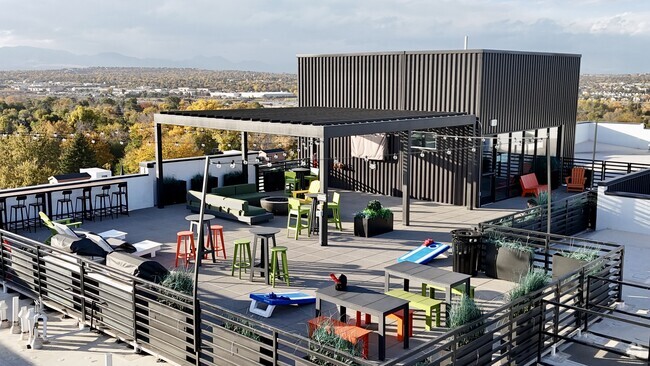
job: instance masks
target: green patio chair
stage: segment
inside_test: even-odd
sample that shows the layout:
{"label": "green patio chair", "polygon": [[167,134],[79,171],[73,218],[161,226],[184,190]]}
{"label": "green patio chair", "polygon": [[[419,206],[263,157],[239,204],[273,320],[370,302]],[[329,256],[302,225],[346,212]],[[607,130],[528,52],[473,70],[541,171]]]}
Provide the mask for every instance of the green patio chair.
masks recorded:
{"label": "green patio chair", "polygon": [[284,181],[285,179],[284,185],[284,189],[285,195],[290,196],[292,195],[292,190],[293,192],[296,188],[297,183],[296,172],[290,171],[285,171],[284,174]]}
{"label": "green patio chair", "polygon": [[340,213],[340,194],[337,192],[333,192],[333,201],[327,203],[327,207],[332,210],[333,217],[328,219],[328,222],[334,223],[336,228],[340,231],[342,231],[342,225]]}
{"label": "green patio chair", "polygon": [[[297,241],[299,235],[304,227],[310,232],[311,228],[310,212],[311,210],[309,205],[302,205],[297,198],[288,198],[288,206],[289,210],[287,224],[287,237],[290,237],[290,231],[293,230],[295,231],[294,237]],[[292,217],[295,217],[295,221],[294,225],[291,224]]]}
{"label": "green patio chair", "polygon": [[39,212],[39,215],[45,226],[50,229],[51,235],[45,240],[45,244],[49,244],[52,237],[58,233],[58,232],[52,222],[54,222],[65,225],[72,228],[79,228],[83,222],[79,221],[77,222],[73,221],[73,218],[67,218],[56,220],[51,220],[44,212]]}

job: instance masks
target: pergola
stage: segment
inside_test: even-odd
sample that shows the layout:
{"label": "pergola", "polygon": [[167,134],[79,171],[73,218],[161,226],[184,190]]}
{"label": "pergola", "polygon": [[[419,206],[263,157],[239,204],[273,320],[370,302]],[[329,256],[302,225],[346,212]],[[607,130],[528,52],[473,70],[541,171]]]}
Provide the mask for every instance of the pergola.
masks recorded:
{"label": "pergola", "polygon": [[[476,134],[476,117],[468,114],[410,111],[307,107],[281,108],[230,110],[188,111],[169,111],[154,115],[156,144],[157,188],[158,206],[161,207],[163,170],[162,157],[162,125],[173,125],[200,128],[236,131],[241,132],[242,144],[242,159],[247,159],[247,133],[254,133],[285,135],[319,140],[318,161],[323,162],[319,166],[319,178],[321,182],[321,194],[328,195],[328,179],[330,166],[326,163],[330,157],[329,140],[333,138],[381,133],[400,133],[402,164],[402,186],[403,224],[407,226],[410,220],[410,170],[409,157],[411,132],[446,127],[472,125]],[[319,239],[321,245],[327,245],[327,215],[319,215]],[[325,213],[327,207],[322,207]]]}

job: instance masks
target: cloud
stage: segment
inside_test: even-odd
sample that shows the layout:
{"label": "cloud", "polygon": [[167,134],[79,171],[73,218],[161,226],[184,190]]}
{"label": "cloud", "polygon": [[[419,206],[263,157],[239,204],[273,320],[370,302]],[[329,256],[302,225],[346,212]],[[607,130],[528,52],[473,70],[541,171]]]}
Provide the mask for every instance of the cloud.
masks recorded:
{"label": "cloud", "polygon": [[[591,63],[591,51],[617,49],[617,54],[605,55],[608,60],[615,60],[621,71],[637,68],[638,61],[631,58],[648,59],[647,45],[638,47],[650,38],[650,8],[645,1],[617,0],[537,0],[526,1],[510,0],[324,0],[318,1],[286,0],[241,0],[234,2],[203,0],[114,0],[109,2],[93,0],[42,1],[4,0],[4,8],[13,11],[0,13],[0,45],[25,45],[62,49],[82,54],[117,52],[136,57],[168,58],[178,60],[201,56],[221,56],[234,61],[259,60],[295,73],[295,54],[403,50],[456,49],[462,47],[464,35],[469,35],[471,48],[501,48],[540,51],[584,53],[583,66]],[[621,45],[635,45],[638,49],[620,49]]]}

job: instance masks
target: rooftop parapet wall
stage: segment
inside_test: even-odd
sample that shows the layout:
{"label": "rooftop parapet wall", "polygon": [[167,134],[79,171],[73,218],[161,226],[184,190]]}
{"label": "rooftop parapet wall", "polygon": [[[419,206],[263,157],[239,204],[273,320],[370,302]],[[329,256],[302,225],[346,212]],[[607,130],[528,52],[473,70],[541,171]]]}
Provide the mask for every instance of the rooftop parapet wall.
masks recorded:
{"label": "rooftop parapet wall", "polygon": [[[650,129],[646,129],[642,123],[598,122],[597,141],[599,143],[607,144],[643,150],[648,150],[650,143]],[[595,128],[596,122],[579,122],[576,127],[576,132],[575,145],[589,141],[593,143],[595,132]],[[592,147],[587,144],[583,147],[587,148],[587,151],[580,151],[576,148],[576,153],[592,152]]]}

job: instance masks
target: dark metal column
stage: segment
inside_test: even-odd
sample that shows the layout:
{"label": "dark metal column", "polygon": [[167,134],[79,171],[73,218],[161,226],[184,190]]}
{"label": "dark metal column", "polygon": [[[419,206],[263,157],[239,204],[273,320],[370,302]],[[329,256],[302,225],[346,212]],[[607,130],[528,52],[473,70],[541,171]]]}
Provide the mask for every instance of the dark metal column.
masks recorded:
{"label": "dark metal column", "polygon": [[410,225],[410,153],[411,130],[400,132],[401,145],[402,171],[402,223],[405,227]]}
{"label": "dark metal column", "polygon": [[320,139],[319,154],[319,169],[321,193],[325,195],[326,198],[323,205],[319,219],[319,240],[321,246],[327,246],[328,244],[327,238],[328,234],[327,204],[328,186],[329,167],[330,143],[329,137],[324,139]]}
{"label": "dark metal column", "polygon": [[248,184],[248,165],[244,164],[243,165],[243,161],[248,159],[248,136],[247,132],[241,132],[241,138],[242,166],[242,170],[244,177],[245,180]]}
{"label": "dark metal column", "polygon": [[163,187],[163,167],[162,144],[162,124],[155,124],[155,141],[156,147],[155,151],[156,167],[156,185],[157,191],[156,195],[157,207],[160,208],[164,208],[163,200],[162,198],[164,194]]}

